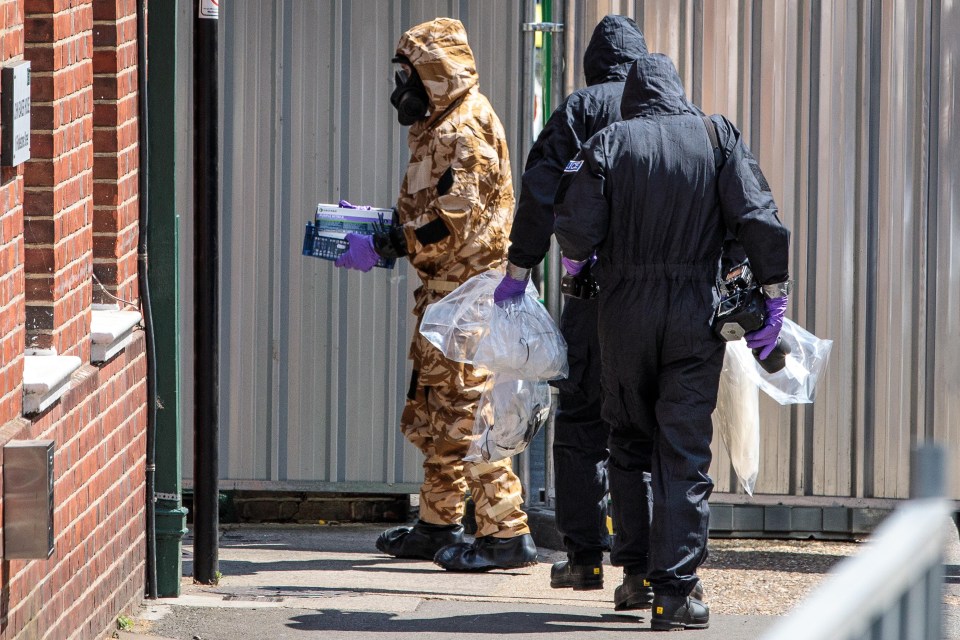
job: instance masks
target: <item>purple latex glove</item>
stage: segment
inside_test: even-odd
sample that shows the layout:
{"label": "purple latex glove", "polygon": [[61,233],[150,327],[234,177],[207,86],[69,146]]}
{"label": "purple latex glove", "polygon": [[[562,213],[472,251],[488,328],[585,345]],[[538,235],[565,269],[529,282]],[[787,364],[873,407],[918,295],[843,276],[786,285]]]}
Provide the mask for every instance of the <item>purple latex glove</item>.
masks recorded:
{"label": "purple latex glove", "polygon": [[335,266],[367,272],[374,267],[380,258],[374,249],[372,236],[352,233],[347,233],[346,238],[349,244],[349,248],[335,261]]}
{"label": "purple latex glove", "polygon": [[580,261],[575,261],[564,256],[561,260],[563,267],[567,273],[573,276],[577,276],[588,261],[587,259]]}
{"label": "purple latex glove", "polygon": [[514,279],[507,273],[501,280],[494,292],[493,296],[495,304],[501,307],[505,307],[512,302],[519,300],[523,296],[526,289],[527,279],[520,280]]}
{"label": "purple latex glove", "polygon": [[344,208],[362,210],[370,210],[373,208],[369,206],[357,205],[353,205],[347,201],[341,199],[338,204],[339,207]]}
{"label": "purple latex glove", "polygon": [[749,348],[754,349],[760,348],[759,360],[765,360],[775,348],[783,324],[784,316],[788,303],[788,296],[783,296],[777,298],[765,299],[765,304],[767,315],[764,326],[755,331],[745,334],[745,339]]}

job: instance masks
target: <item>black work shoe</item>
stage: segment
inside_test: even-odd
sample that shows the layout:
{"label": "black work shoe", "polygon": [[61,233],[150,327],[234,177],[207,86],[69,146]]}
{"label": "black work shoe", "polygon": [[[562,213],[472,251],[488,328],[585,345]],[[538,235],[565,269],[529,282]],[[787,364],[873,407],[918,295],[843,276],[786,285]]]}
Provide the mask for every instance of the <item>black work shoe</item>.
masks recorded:
{"label": "black work shoe", "polygon": [[622,584],[615,589],[614,602],[616,611],[640,609],[648,608],[653,601],[654,596],[652,587],[649,581],[642,575],[631,575],[625,574]]}
{"label": "black work shoe", "polygon": [[[614,598],[615,610],[619,611],[623,610],[644,609],[650,607],[654,598],[653,590],[650,582],[640,575],[625,575],[623,583],[616,588]],[[704,593],[702,582],[698,581],[690,594],[690,596],[702,602],[704,598]]]}
{"label": "black work shoe", "polygon": [[694,598],[702,602],[705,602],[705,594],[702,582],[698,580],[694,588],[689,595]]}
{"label": "black work shoe", "polygon": [[574,565],[566,560],[552,564],[550,587],[555,588],[571,588],[575,590],[597,590],[603,588],[603,576],[602,565],[598,564],[584,565]]}
{"label": "black work shoe", "polygon": [[413,526],[401,526],[390,529],[381,534],[376,541],[376,548],[382,552],[400,558],[414,558],[431,560],[439,549],[451,544],[462,542],[464,529],[462,525],[436,525],[419,521]]}
{"label": "black work shoe", "polygon": [[694,596],[696,589],[688,596],[678,596],[656,595],[653,601],[651,623],[651,629],[657,631],[671,631],[689,629],[706,629],[709,625],[709,607],[699,599]]}
{"label": "black work shoe", "polygon": [[530,533],[510,538],[496,538],[492,536],[485,536],[478,538],[472,543],[461,542],[449,545],[439,550],[433,559],[436,564],[449,571],[468,572],[480,572],[495,569],[507,569],[524,567],[535,564],[538,558],[536,546]]}

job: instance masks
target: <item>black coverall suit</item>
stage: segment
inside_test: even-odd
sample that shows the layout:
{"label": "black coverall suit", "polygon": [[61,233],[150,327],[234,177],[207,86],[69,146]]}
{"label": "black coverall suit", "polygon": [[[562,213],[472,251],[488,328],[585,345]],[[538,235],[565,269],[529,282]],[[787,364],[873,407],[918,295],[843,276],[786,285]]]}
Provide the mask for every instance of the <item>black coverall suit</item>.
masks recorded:
{"label": "black coverall suit", "polygon": [[[606,470],[609,427],[600,417],[600,362],[596,300],[566,299],[560,326],[568,346],[569,376],[556,384],[559,390],[553,449],[556,484],[556,521],[572,564],[600,563],[603,549],[609,548],[604,497],[607,491]],[[524,268],[533,268],[542,261],[549,248],[553,231],[555,194],[565,166],[579,151],[582,143],[609,124],[620,120],[620,101],[628,69],[634,60],[647,52],[644,37],[634,21],[622,16],[605,16],[595,29],[582,61],[588,86],[569,95],[548,120],[528,156],[522,179],[520,196],[511,234],[509,262]]]}
{"label": "black coverall suit", "polygon": [[[687,596],[697,582],[696,569],[706,557],[708,527],[712,423],[725,346],[710,328],[716,275],[726,232],[731,232],[742,245],[758,280],[764,284],[787,281],[789,232],[778,220],[776,205],[763,175],[736,127],[721,116],[712,116],[725,160],[718,170],[704,121],[684,96],[681,82],[670,59],[659,54],[641,57],[628,74],[621,106],[623,121],[608,127],[585,143],[578,161],[570,164],[559,187],[555,233],[565,257],[582,261],[598,249],[599,329],[602,358],[603,417],[611,426],[609,475],[614,508],[622,515],[614,550],[627,568],[645,567],[656,594]],[[652,494],[643,495],[642,473],[652,471]],[[649,529],[649,558],[643,545]]]}

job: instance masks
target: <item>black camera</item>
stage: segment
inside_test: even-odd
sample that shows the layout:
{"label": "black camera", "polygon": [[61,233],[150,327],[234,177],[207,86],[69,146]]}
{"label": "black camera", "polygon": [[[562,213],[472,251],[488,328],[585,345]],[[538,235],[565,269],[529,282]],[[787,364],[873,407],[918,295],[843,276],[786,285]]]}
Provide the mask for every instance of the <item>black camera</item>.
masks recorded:
{"label": "black camera", "polygon": [[560,289],[562,294],[568,297],[582,299],[591,299],[596,298],[599,294],[599,286],[592,274],[591,269],[591,262],[587,261],[578,275],[565,274],[561,279],[560,284]]}
{"label": "black camera", "polygon": [[[757,284],[747,263],[743,262],[732,269],[716,284],[720,299],[715,311],[712,325],[716,334],[725,341],[735,341],[741,339],[745,334],[762,328],[766,319],[766,308],[761,287]],[[763,360],[759,359],[760,349],[754,349],[753,353],[759,364],[769,373],[776,373],[786,365],[786,356],[790,351],[788,345],[778,338],[777,347]]]}

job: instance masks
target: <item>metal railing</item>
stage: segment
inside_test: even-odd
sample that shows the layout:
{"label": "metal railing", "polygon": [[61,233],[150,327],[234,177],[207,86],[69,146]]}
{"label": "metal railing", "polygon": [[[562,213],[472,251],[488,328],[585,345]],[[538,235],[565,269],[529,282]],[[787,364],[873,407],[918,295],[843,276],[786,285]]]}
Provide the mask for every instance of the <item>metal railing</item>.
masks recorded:
{"label": "metal railing", "polygon": [[864,551],[838,564],[822,586],[765,634],[762,640],[889,640],[907,638],[914,640],[939,640],[942,636],[942,593],[944,578],[943,560],[949,532],[947,525],[953,509],[952,502],[943,497],[946,477],[943,450],[933,446],[926,446],[913,452],[911,468],[911,499],[898,508],[872,535]]}

